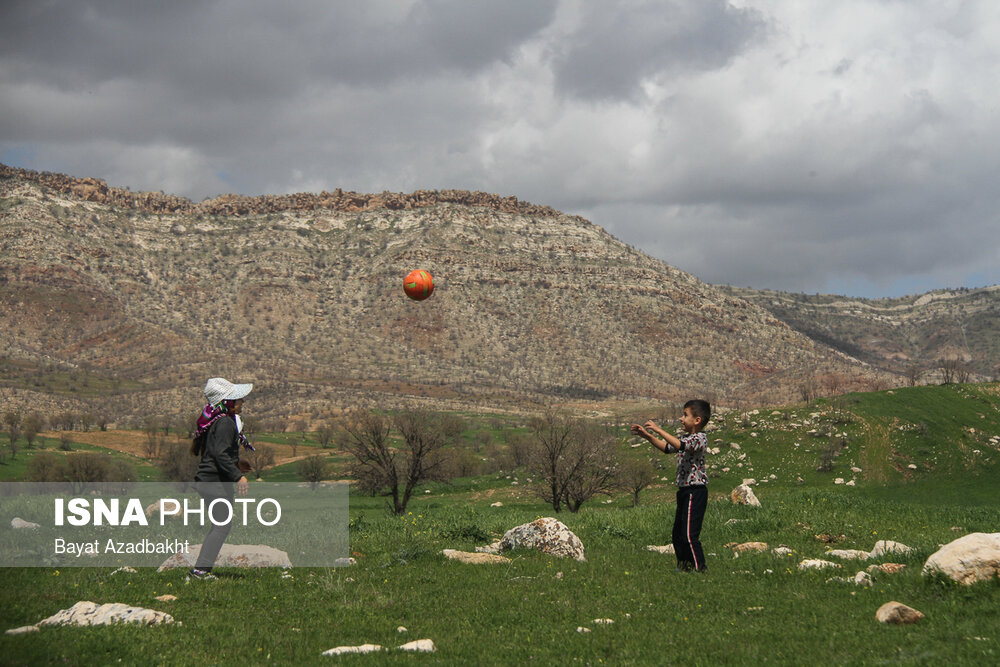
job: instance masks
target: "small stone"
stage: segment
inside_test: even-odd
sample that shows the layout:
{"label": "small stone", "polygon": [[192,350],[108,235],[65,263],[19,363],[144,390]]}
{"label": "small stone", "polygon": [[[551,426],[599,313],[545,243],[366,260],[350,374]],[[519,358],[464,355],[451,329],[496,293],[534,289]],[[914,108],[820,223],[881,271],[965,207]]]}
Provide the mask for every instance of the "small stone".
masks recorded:
{"label": "small stone", "polygon": [[669,545],[647,545],[647,550],[669,555],[671,554],[675,554],[675,547],[671,544]]}
{"label": "small stone", "polygon": [[341,646],[333,648],[323,652],[322,655],[327,656],[337,656],[347,654],[360,654],[371,653],[382,650],[382,646],[373,644],[364,644],[357,646]]}
{"label": "small stone", "polygon": [[24,520],[18,517],[13,517],[10,524],[12,528],[17,529],[35,529],[40,528],[40,524]]}
{"label": "small stone", "polygon": [[178,599],[175,595],[165,594],[163,595],[157,596],[153,599],[164,602],[174,601]]}
{"label": "small stone", "polygon": [[593,620],[593,623],[600,625],[609,625],[614,624],[614,620],[609,618],[599,618]]}
{"label": "small stone", "polygon": [[31,633],[40,631],[39,625],[26,625],[28,626],[23,626],[6,630],[4,634],[7,635],[17,635]]}
{"label": "small stone", "polygon": [[730,497],[731,503],[756,507],[762,506],[751,488],[745,484],[741,484],[732,490]]}
{"label": "small stone", "polygon": [[839,549],[835,550],[830,550],[826,552],[826,555],[847,560],[866,560],[870,558],[870,553],[862,550],[850,549]]}
{"label": "small stone", "polygon": [[467,552],[450,549],[443,549],[442,554],[448,559],[470,564],[502,564],[512,562],[509,558],[496,554]]}
{"label": "small stone", "polygon": [[876,618],[879,622],[886,623],[890,623],[899,625],[915,623],[924,618],[924,614],[904,604],[895,601],[891,601],[882,605],[876,612]]}
{"label": "small stone", "polygon": [[405,633],[408,631],[406,627],[402,626],[398,626],[396,630],[397,630],[397,633]]}
{"label": "small stone", "polygon": [[801,570],[835,568],[841,568],[840,564],[820,559],[806,559],[801,561],[798,567]]}
{"label": "small stone", "polygon": [[581,626],[578,626],[577,630],[575,630],[579,633],[590,633],[592,629]]}
{"label": "small stone", "polygon": [[414,652],[436,652],[436,647],[431,639],[419,639],[400,646],[399,650]]}
{"label": "small stone", "polygon": [[880,572],[886,574],[894,574],[904,569],[907,565],[895,563],[883,563],[872,565],[867,568],[867,572],[871,573]]}
{"label": "small stone", "polygon": [[908,555],[912,552],[912,548],[904,544],[888,540],[879,540],[875,545],[871,553],[871,558],[877,558],[889,554]]}

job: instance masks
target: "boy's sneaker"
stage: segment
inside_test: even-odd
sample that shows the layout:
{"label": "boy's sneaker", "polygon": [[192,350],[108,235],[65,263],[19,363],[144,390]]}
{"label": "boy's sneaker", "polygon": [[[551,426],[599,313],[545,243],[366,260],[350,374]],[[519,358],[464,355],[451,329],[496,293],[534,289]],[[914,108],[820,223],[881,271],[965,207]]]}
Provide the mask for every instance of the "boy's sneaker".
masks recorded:
{"label": "boy's sneaker", "polygon": [[214,580],[218,578],[208,571],[196,568],[194,568],[189,573],[190,577],[197,579],[204,580]]}

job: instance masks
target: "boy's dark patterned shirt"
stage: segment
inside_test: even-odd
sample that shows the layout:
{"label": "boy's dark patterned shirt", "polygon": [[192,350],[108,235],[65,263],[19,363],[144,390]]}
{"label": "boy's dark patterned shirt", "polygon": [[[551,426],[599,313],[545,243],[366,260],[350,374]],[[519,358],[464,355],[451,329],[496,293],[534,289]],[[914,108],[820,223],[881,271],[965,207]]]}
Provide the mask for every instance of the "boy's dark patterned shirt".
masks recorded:
{"label": "boy's dark patterned shirt", "polygon": [[678,452],[676,483],[678,487],[684,487],[698,485],[707,485],[708,480],[706,464],[707,442],[707,437],[702,431],[680,438],[681,444],[681,449],[670,448],[672,452]]}

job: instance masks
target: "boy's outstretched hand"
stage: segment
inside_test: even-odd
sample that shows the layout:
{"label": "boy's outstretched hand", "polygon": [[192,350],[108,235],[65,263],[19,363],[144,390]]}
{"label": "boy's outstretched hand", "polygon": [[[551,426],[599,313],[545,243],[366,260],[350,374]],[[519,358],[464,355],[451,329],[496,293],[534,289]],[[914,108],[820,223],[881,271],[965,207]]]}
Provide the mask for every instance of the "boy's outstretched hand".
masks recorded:
{"label": "boy's outstretched hand", "polygon": [[646,437],[650,437],[650,435],[644,427],[637,424],[633,424],[630,429],[632,434],[641,436]]}

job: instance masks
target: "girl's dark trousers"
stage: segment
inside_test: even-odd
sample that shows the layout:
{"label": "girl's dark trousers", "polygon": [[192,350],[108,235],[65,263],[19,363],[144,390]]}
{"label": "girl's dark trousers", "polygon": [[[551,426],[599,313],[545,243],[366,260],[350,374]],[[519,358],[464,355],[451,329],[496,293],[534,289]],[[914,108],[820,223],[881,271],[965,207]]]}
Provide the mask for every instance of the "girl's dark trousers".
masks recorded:
{"label": "girl's dark trousers", "polygon": [[[232,523],[231,507],[235,515],[234,494],[234,488],[232,482],[198,482],[197,488],[205,503],[205,519],[210,527],[200,550],[195,567],[210,572],[231,529]],[[216,504],[211,513],[213,520],[209,518],[209,508],[212,501],[220,498],[228,501],[228,508],[221,502]],[[216,525],[217,521],[223,525]]]}

